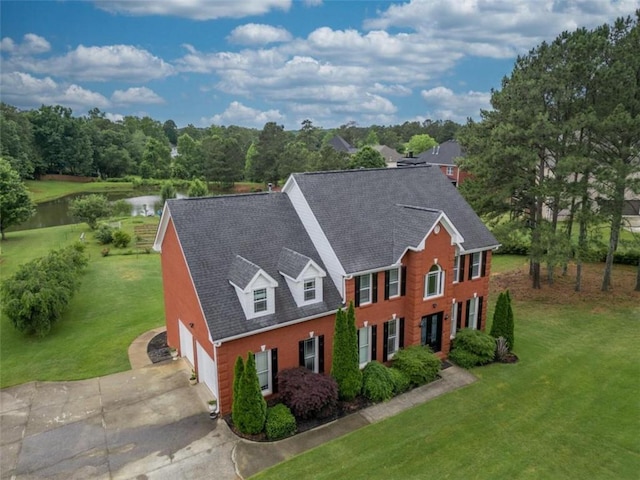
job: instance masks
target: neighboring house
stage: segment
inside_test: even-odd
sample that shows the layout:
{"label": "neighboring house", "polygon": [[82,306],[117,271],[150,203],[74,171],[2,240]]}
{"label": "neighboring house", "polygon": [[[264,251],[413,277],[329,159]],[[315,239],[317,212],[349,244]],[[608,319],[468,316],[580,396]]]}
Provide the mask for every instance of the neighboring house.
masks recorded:
{"label": "neighboring house", "polygon": [[370,146],[377,151],[382,155],[385,160],[387,167],[396,167],[399,160],[403,158],[402,154],[399,153],[394,149],[385,145],[374,145]]}
{"label": "neighboring house", "polygon": [[336,151],[351,154],[357,153],[358,149],[350,145],[345,139],[338,135],[336,135],[329,140],[328,144],[333,147]]}
{"label": "neighboring house", "polygon": [[238,356],[254,352],[262,391],[266,396],[277,391],[277,371],[302,366],[317,372],[330,372],[335,312],[355,302],[361,367],[371,360],[389,361],[400,347],[416,344],[428,345],[444,359],[458,328],[485,328],[492,249],[499,247],[496,240],[445,176],[427,166],[397,169],[371,169],[293,174],[280,192],[174,200],[166,202],[154,246],[161,254],[168,342],[196,369],[199,379],[216,395],[221,413],[230,412],[234,364]]}
{"label": "neighboring house", "polygon": [[416,156],[410,155],[397,161],[398,167],[421,165],[436,165],[451,181],[456,186],[462,183],[470,174],[461,170],[456,163],[456,159],[462,157],[463,153],[460,144],[454,140],[449,140],[428,150]]}

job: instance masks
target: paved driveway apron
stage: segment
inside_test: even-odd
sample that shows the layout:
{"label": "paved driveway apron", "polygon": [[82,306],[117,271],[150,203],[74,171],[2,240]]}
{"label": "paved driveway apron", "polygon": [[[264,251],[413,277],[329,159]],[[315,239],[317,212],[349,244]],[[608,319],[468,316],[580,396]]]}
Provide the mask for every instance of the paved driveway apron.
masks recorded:
{"label": "paved driveway apron", "polygon": [[237,439],[223,421],[210,421],[206,408],[206,395],[203,385],[189,386],[188,373],[183,360],[179,360],[98,378],[72,382],[35,382],[0,390],[0,470],[2,478],[31,479],[45,478],[50,479],[196,479],[200,478],[237,479],[231,456]]}

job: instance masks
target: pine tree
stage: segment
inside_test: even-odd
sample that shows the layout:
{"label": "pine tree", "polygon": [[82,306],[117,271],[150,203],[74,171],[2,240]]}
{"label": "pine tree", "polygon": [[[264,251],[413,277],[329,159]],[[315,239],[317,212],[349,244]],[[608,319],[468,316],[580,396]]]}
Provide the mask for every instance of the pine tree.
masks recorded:
{"label": "pine tree", "polygon": [[352,302],[346,314],[341,308],[336,315],[336,321],[334,333],[333,348],[332,369],[331,374],[335,379],[338,384],[340,397],[345,400],[351,400],[360,393],[362,385],[362,375],[359,369],[358,356],[357,331],[355,325],[355,312]]}
{"label": "pine tree", "polygon": [[507,289],[505,294],[507,306],[507,312],[505,324],[505,339],[507,340],[510,351],[514,349],[514,316],[511,303],[511,299],[509,291]]}
{"label": "pine tree", "polygon": [[257,434],[263,431],[266,419],[267,405],[261,391],[253,353],[249,352],[247,358],[244,369],[238,389],[237,400],[235,403],[237,414],[233,417],[234,424],[242,433],[249,434]]}
{"label": "pine tree", "polygon": [[232,418],[235,425],[237,422],[237,417],[239,413],[238,408],[238,403],[239,387],[245,368],[244,361],[242,356],[238,356],[235,363],[234,369],[233,388],[232,411]]}
{"label": "pine tree", "polygon": [[496,339],[502,336],[508,343],[509,349],[513,348],[507,337],[508,298],[506,292],[500,292],[496,305],[493,317],[493,320],[490,335]]}

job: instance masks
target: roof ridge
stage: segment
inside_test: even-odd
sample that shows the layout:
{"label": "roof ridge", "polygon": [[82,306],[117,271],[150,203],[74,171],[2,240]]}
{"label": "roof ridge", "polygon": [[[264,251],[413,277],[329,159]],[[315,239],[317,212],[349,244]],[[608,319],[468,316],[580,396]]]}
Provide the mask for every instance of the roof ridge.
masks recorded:
{"label": "roof ridge", "polygon": [[166,200],[169,202],[178,201],[196,201],[217,199],[228,198],[233,198],[254,196],[269,195],[275,193],[282,193],[284,192],[274,191],[270,192],[266,191],[259,192],[246,192],[242,193],[222,194],[208,196],[196,197],[173,198]]}
{"label": "roof ridge", "polygon": [[[376,171],[399,172],[405,169],[399,169],[391,168],[384,166],[386,167],[370,168],[365,168],[342,170],[330,170],[326,171],[304,172],[298,172],[291,174],[297,176],[307,176],[342,173],[340,174],[356,173],[369,172]],[[433,165],[415,165],[415,168],[431,168]]]}
{"label": "roof ridge", "polygon": [[416,210],[427,211],[435,213],[443,213],[445,212],[441,209],[432,208],[428,207],[424,207],[415,205],[400,204],[396,204],[396,206],[404,208],[414,209]]}

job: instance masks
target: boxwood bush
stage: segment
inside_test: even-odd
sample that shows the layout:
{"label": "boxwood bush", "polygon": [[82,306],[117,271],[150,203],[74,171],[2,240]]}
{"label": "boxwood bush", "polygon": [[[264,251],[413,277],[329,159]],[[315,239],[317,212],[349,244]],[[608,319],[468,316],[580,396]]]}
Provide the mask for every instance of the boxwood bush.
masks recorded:
{"label": "boxwood bush", "polygon": [[394,393],[393,385],[393,381],[390,374],[390,369],[376,361],[372,361],[367,364],[363,370],[363,395],[368,399],[374,402],[380,402],[385,401],[393,397]]}
{"label": "boxwood bush", "polygon": [[117,248],[124,248],[131,242],[131,237],[128,233],[118,229],[113,232],[113,245]]}
{"label": "boxwood bush", "polygon": [[396,368],[389,368],[388,371],[392,383],[393,389],[393,396],[398,395],[410,389],[411,383],[408,377],[405,373],[400,370]]}
{"label": "boxwood bush", "polygon": [[428,347],[416,345],[414,345],[401,349],[395,355],[392,367],[398,369],[406,375],[411,385],[416,386],[423,385],[436,379],[441,366],[441,362]]}
{"label": "boxwood bush", "polygon": [[297,429],[296,419],[289,408],[283,404],[278,404],[273,407],[268,408],[266,417],[265,432],[269,440],[278,440],[295,434]]}
{"label": "boxwood bush", "polygon": [[113,229],[107,224],[104,223],[99,225],[99,226],[94,233],[94,237],[99,243],[103,245],[110,244],[113,240]]}
{"label": "boxwood bush", "polygon": [[457,334],[453,342],[453,347],[449,355],[450,359],[463,368],[469,368],[473,366],[489,363],[494,360],[495,350],[495,340],[488,334],[480,330],[466,329],[462,329]]}
{"label": "boxwood bush", "polygon": [[300,419],[319,418],[326,418],[337,414],[338,396],[338,384],[332,377],[322,374],[315,373],[302,367],[292,369],[288,369],[278,373],[278,382],[281,398],[284,404],[290,408],[295,417]]}

